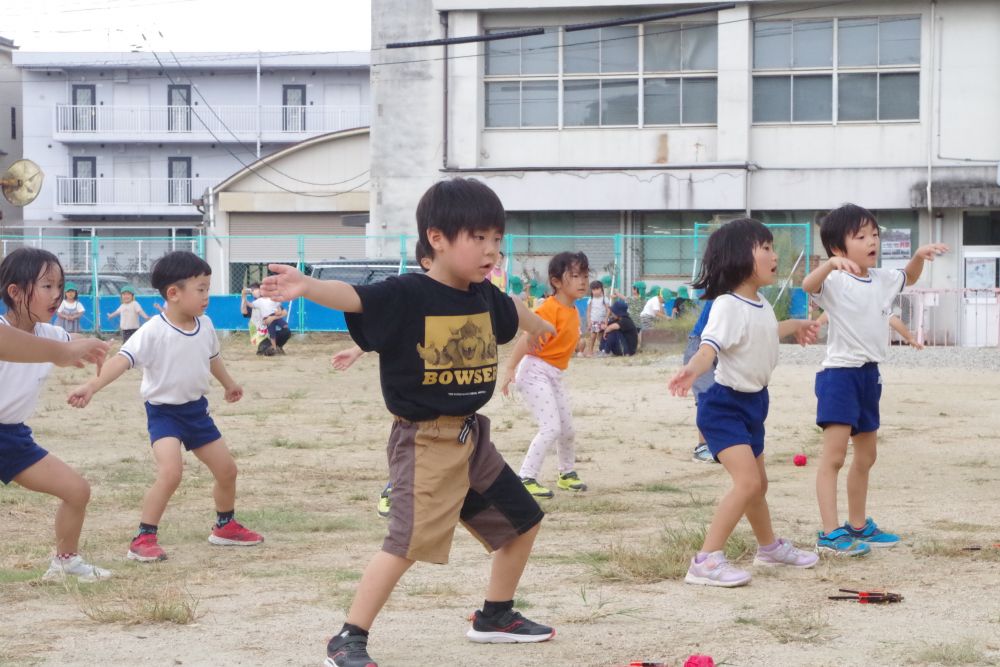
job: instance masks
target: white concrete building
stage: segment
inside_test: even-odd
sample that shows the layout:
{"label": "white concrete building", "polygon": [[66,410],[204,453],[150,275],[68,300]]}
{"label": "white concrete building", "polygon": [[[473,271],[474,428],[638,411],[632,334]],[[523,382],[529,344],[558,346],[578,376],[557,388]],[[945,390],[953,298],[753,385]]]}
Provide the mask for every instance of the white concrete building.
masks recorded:
{"label": "white concrete building", "polygon": [[[23,112],[21,100],[21,80],[20,71],[12,65],[12,55],[17,48],[12,40],[0,37],[0,173],[7,169],[13,162],[23,157],[22,141],[23,131]],[[0,224],[4,227],[16,227],[21,225],[22,217],[22,208],[8,203],[4,198],[0,196]]]}
{"label": "white concrete building", "polygon": [[[369,125],[369,54],[365,52],[293,53],[64,53],[16,52],[12,61],[23,72],[24,126],[24,154],[40,164],[47,177],[41,196],[24,211],[26,235],[99,237],[97,249],[79,243],[59,254],[69,267],[89,270],[92,256],[99,256],[98,271],[123,274],[142,273],[161,248],[139,248],[134,242],[114,244],[115,237],[188,237],[204,220],[197,204],[208,189],[263,157],[314,136]],[[286,189],[305,192],[317,187],[309,174],[282,177]]]}
{"label": "white concrete building", "polygon": [[[947,288],[999,286],[1000,274],[1000,189],[996,181],[1000,156],[1000,4],[992,0],[889,0],[843,3],[738,0],[730,10],[569,32],[564,26],[692,8],[688,2],[552,0],[384,0],[373,14],[372,95],[377,111],[372,124],[372,231],[412,229],[414,207],[421,193],[435,180],[454,175],[479,177],[497,191],[509,213],[508,231],[537,234],[662,234],[745,213],[768,222],[812,222],[816,213],[850,200],[874,211],[888,229],[900,256],[931,240],[947,243],[955,250],[929,267],[920,285]],[[630,276],[681,281],[690,270],[693,248],[686,240],[626,247]],[[385,49],[387,43],[469,36],[540,27],[544,34],[484,43]],[[959,302],[938,321],[952,340],[963,335],[962,306]],[[812,254],[825,256],[816,234]]]}

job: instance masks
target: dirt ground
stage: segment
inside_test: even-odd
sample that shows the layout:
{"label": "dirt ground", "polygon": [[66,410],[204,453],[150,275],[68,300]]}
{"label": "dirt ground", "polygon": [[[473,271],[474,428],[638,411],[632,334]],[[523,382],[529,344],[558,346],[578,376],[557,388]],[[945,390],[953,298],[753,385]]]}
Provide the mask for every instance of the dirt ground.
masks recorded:
{"label": "dirt ground", "polygon": [[[591,490],[544,501],[547,516],[516,600],[527,616],[557,627],[555,640],[534,646],[475,645],[464,639],[468,616],[481,602],[490,560],[476,541],[459,528],[449,566],[416,565],[405,577],[374,627],[369,650],[382,666],[628,665],[631,660],[656,660],[678,667],[689,654],[707,654],[726,666],[1000,664],[1000,549],[988,548],[1000,540],[1000,461],[995,454],[1000,374],[979,370],[885,365],[880,458],[872,476],[869,510],[880,524],[903,535],[902,545],[859,560],[824,559],[813,571],[754,571],[753,584],[733,591],[685,585],[685,565],[729,479],[720,466],[693,463],[694,401],[669,397],[664,384],[680,361],[674,348],[626,359],[576,359],[567,372],[578,435],[578,471]],[[116,572],[114,580],[82,586],[39,583],[50,549],[54,500],[13,486],[0,489],[0,665],[321,665],[328,636],[340,626],[363,566],[380,545],[385,525],[373,509],[385,476],[384,445],[390,424],[379,391],[376,356],[368,354],[346,373],[329,366],[330,353],[349,345],[341,336],[292,341],[287,357],[255,358],[244,337],[227,340],[223,352],[231,373],[247,390],[243,402],[225,405],[218,385],[209,396],[216,419],[241,465],[237,517],[268,538],[260,548],[214,548],[206,540],[213,519],[210,475],[192,456],[159,531],[170,560],[152,565],[125,561],[126,546],[137,525],[140,499],[153,477],[137,372],[129,373],[80,412],[65,406],[65,396],[86,371],[56,370],[30,423],[39,442],[82,472],[94,489],[82,547],[87,558]],[[812,386],[816,365],[800,361],[780,365],[773,378],[766,450],[771,487],[768,496],[778,533],[809,546],[819,525],[813,483],[819,443]],[[497,395],[485,409],[499,448],[516,470],[535,428],[523,403]],[[878,607],[826,600],[840,588],[888,588],[906,596],[902,604]],[[748,565],[755,544],[745,521],[729,544],[732,553]],[[554,484],[555,456],[550,452],[541,481]],[[800,451],[810,456],[808,467],[794,467],[790,459]]]}

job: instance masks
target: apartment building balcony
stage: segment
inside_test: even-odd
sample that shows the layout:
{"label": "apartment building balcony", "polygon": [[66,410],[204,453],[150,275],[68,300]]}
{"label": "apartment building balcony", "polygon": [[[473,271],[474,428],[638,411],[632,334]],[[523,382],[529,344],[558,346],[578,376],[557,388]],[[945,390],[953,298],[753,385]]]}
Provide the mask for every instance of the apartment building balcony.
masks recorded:
{"label": "apartment building balcony", "polygon": [[57,177],[55,213],[68,216],[125,215],[158,216],[190,216],[199,214],[191,200],[201,197],[208,187],[221,181],[225,177],[211,178],[82,178]]}
{"label": "apartment building balcony", "polygon": [[206,105],[180,106],[56,105],[54,139],[63,142],[79,142],[226,143],[253,143],[259,140],[269,143],[294,143],[316,135],[370,125],[370,107],[365,105],[339,106],[283,106],[223,105],[210,108]]}

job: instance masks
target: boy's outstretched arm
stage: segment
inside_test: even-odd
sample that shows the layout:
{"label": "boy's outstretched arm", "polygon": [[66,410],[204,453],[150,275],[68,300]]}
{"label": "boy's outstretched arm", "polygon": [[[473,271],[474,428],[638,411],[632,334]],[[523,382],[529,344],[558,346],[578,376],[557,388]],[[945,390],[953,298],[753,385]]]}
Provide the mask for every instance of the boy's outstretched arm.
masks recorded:
{"label": "boy's outstretched arm", "polygon": [[84,362],[97,364],[99,370],[110,347],[109,343],[93,338],[81,338],[66,342],[37,337],[8,326],[0,326],[0,361],[20,363],[43,363],[50,362],[60,366],[72,366],[83,367]]}
{"label": "boy's outstretched arm", "polygon": [[343,371],[347,369],[358,359],[366,353],[356,344],[350,348],[341,351],[334,354],[331,359],[331,364],[335,370]]}
{"label": "boy's outstretched arm", "polygon": [[707,343],[702,343],[697,352],[668,382],[668,389],[671,395],[678,396],[686,396],[695,380],[711,368],[716,357],[717,353],[714,347]]}
{"label": "boy's outstretched arm", "polygon": [[215,378],[220,382],[225,392],[225,400],[228,402],[237,402],[243,397],[243,390],[241,386],[237,384],[229,374],[220,355],[216,355],[210,362],[210,371]]}
{"label": "boy's outstretched arm", "polygon": [[821,263],[818,267],[808,274],[802,281],[802,289],[808,294],[815,294],[819,292],[825,279],[835,270],[840,270],[857,275],[861,275],[861,269],[856,263],[844,257],[834,256]]}
{"label": "boy's outstretched arm", "polygon": [[943,254],[949,250],[948,246],[944,244],[928,244],[918,248],[905,268],[907,286],[915,284],[919,279],[921,275],[925,261],[933,261],[939,255]]}
{"label": "boy's outstretched arm", "polygon": [[262,295],[284,303],[300,296],[329,308],[351,313],[362,313],[361,300],[353,286],[345,282],[333,280],[318,280],[304,275],[294,267],[281,264],[269,264],[268,268],[273,274],[266,277],[262,282],[260,289]]}
{"label": "boy's outstretched arm", "polygon": [[520,299],[513,299],[518,316],[518,327],[530,335],[528,346],[530,350],[536,350],[544,343],[547,337],[556,333],[554,326],[533,312]]}
{"label": "boy's outstretched arm", "polygon": [[98,376],[79,386],[70,392],[67,402],[74,407],[81,408],[86,407],[95,393],[117,379],[130,368],[129,360],[123,355],[119,353],[106,363],[100,371]]}

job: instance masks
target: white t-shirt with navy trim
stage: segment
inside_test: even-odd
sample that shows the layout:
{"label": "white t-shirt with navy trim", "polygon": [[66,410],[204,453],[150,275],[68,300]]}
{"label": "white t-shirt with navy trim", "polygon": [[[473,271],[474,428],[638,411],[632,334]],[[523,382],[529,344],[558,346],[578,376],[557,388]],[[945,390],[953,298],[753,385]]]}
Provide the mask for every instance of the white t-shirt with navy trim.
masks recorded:
{"label": "white t-shirt with navy trim", "polygon": [[741,392],[756,392],[766,387],[778,361],[779,349],[778,324],[771,304],[759,294],[756,302],[734,294],[724,294],[716,298],[712,305],[707,324],[701,334],[701,342],[712,346],[718,353],[718,365],[715,371],[715,382]]}
{"label": "white t-shirt with navy trim", "polygon": [[143,377],[140,390],[143,399],[153,404],[179,405],[200,399],[209,391],[210,361],[220,353],[220,344],[210,317],[202,316],[196,318],[194,329],[184,330],[169,321],[164,314],[160,313],[141,326],[121,348],[119,354],[127,358],[131,367],[143,369]]}
{"label": "white t-shirt with navy trim", "polygon": [[[22,424],[33,414],[45,380],[51,372],[53,363],[24,363],[0,362],[0,424]],[[35,323],[34,336],[60,341],[70,341],[70,336],[63,328],[45,323]],[[0,326],[11,326],[5,318],[0,316]]]}
{"label": "white t-shirt with navy trim", "polygon": [[816,303],[828,313],[829,321],[827,355],[821,366],[828,368],[858,367],[870,362],[883,362],[887,356],[889,340],[889,323],[894,299],[902,290],[906,282],[905,271],[898,269],[869,269],[868,276],[864,278],[839,270],[832,271],[822,284],[819,292],[812,296]]}

